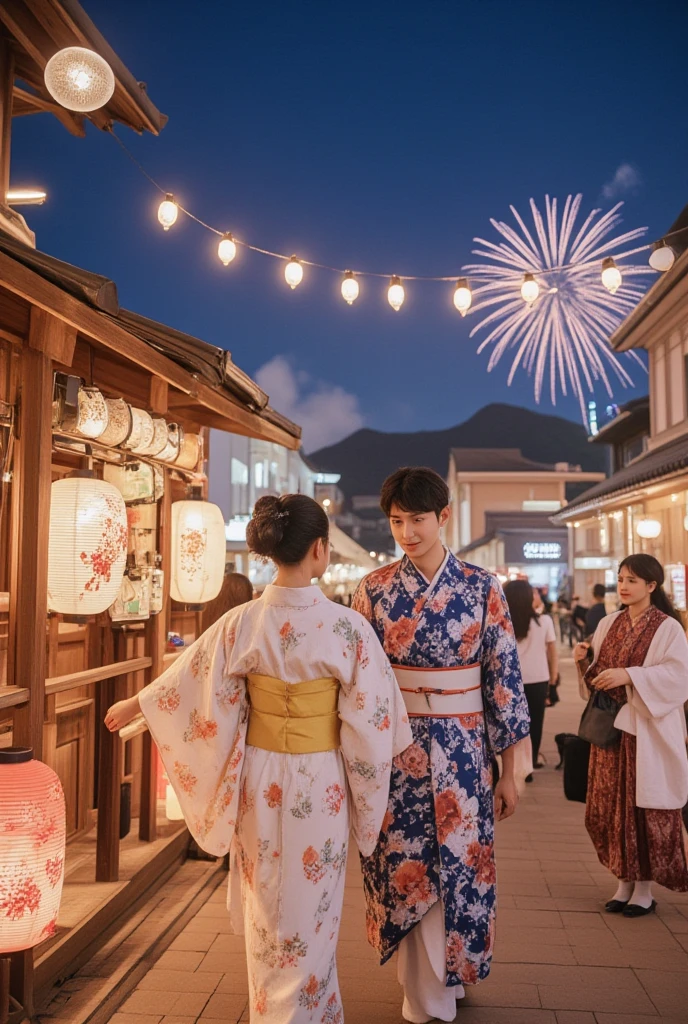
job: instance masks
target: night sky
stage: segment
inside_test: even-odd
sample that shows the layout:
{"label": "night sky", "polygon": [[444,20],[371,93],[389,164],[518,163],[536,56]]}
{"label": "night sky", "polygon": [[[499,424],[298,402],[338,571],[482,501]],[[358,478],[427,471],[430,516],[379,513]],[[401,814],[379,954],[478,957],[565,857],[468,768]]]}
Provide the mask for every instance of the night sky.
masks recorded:
{"label": "night sky", "polygon": [[[508,219],[511,202],[525,215],[528,199],[584,192],[583,211],[613,203],[602,194],[606,183],[626,202],[623,229],[647,225],[650,239],[665,232],[688,200],[685,71],[688,7],[678,0],[617,4],[528,0],[464,3],[453,0],[253,3],[83,0],[87,12],[169,121],[160,137],[139,137],[122,126],[116,130],[153,176],[203,219],[261,246],[338,266],[425,275],[457,274],[470,257],[473,235],[497,239],[488,218]],[[523,372],[508,390],[506,363],[487,375],[487,353],[477,356],[469,317],[462,321],[451,305],[451,286],[409,283],[406,304],[398,314],[387,305],[385,281],[363,280],[359,302],[348,308],[339,295],[340,277],[309,269],[296,292],[285,286],[282,263],[244,250],[227,270],[216,257],[217,240],[187,220],[165,234],[155,220],[159,197],[109,138],[90,126],[87,139],[72,138],[54,118],[44,114],[14,121],[12,184],[45,186],[50,198],[45,207],[23,209],[42,250],[115,280],[122,305],[230,350],[236,362],[266,385],[277,408],[304,423],[307,451],[336,440],[362,424],[389,431],[443,428],[463,420],[491,400],[535,407],[531,382]],[[639,388],[617,394],[617,402],[648,390],[642,371],[633,370]],[[578,407],[571,401],[558,403],[559,413],[576,419]]]}

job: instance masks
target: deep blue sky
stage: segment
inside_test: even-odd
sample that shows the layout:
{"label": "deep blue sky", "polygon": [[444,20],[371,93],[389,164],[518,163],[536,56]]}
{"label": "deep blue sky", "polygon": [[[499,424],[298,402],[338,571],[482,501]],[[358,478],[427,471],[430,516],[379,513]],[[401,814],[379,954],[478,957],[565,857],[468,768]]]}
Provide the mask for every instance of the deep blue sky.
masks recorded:
{"label": "deep blue sky", "polygon": [[[421,274],[455,273],[469,259],[473,235],[493,236],[489,217],[507,218],[510,202],[525,212],[528,199],[582,191],[585,211],[600,201],[601,188],[624,162],[634,166],[643,182],[626,200],[624,227],[648,225],[652,237],[665,231],[687,201],[688,136],[685,112],[685,41],[688,37],[688,9],[677,0],[615,4],[529,0],[465,3],[458,0],[313,2],[196,3],[150,0],[84,0],[84,7],[137,78],[147,81],[150,97],[171,119],[159,138],[117,131],[157,179],[205,219],[260,245],[336,265]],[[90,128],[87,139],[72,139],[52,116],[15,119],[12,184],[41,184],[50,192],[46,206],[25,212],[43,250],[116,280],[123,305],[231,350],[236,362],[251,374],[279,354],[288,359],[306,396],[322,382],[354,394],[365,424],[390,431],[449,427],[492,400],[534,406],[531,381],[522,373],[508,390],[506,364],[487,375],[487,354],[476,355],[470,317],[461,322],[446,285],[409,285],[406,307],[396,315],[385,301],[386,282],[363,281],[361,299],[351,309],[339,298],[339,278],[311,270],[295,293],[285,286],[280,263],[244,251],[227,271],[217,260],[214,238],[187,220],[165,235],[155,221],[158,197],[109,138]],[[576,419],[576,404],[563,402],[558,411]],[[331,399],[345,419],[353,404]],[[317,423],[324,401],[306,406]],[[641,394],[647,387],[636,370]]]}

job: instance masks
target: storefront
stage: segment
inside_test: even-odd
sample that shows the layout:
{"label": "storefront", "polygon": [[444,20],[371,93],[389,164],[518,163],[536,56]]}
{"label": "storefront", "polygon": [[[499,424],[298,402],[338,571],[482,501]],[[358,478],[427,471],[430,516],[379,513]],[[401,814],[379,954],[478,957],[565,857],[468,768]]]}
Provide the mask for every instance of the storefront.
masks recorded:
{"label": "storefront", "polygon": [[208,582],[218,564],[221,578],[225,541],[223,516],[207,503],[206,440],[210,425],[298,450],[301,431],[271,413],[266,395],[257,407],[256,389],[224,351],[120,309],[115,285],[3,237],[0,241],[0,455],[2,487],[0,542],[0,746],[28,746],[58,774],[66,795],[68,840],[62,908],[55,933],[34,950],[38,990],[69,973],[70,965],[95,941],[104,942],[115,921],[185,855],[189,836],[181,821],[168,819],[156,752],[145,727],[111,735],[102,723],[106,707],[155,679],[179,652],[167,642],[171,632],[190,644],[199,633],[202,604],[213,596]]}
{"label": "storefront", "polygon": [[485,568],[499,576],[502,581],[518,578],[528,579],[533,586],[544,590],[555,598],[565,583],[568,572],[568,538],[566,529],[552,524],[545,513],[487,513],[486,517],[487,532],[484,536],[461,550],[458,555],[464,560]]}

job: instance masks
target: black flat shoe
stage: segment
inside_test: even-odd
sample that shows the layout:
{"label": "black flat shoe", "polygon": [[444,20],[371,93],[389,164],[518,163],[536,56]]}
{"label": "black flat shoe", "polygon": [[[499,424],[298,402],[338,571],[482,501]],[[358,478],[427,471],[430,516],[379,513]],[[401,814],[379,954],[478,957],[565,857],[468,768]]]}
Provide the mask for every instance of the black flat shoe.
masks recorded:
{"label": "black flat shoe", "polygon": [[657,903],[654,899],[648,908],[635,904],[629,903],[622,911],[624,917],[633,918],[644,916],[655,912],[657,905]]}
{"label": "black flat shoe", "polygon": [[609,913],[623,913],[629,901],[624,901],[613,899],[605,903],[605,911]]}
{"label": "black flat shoe", "polygon": [[531,783],[534,781],[532,772],[524,778],[526,783]]}

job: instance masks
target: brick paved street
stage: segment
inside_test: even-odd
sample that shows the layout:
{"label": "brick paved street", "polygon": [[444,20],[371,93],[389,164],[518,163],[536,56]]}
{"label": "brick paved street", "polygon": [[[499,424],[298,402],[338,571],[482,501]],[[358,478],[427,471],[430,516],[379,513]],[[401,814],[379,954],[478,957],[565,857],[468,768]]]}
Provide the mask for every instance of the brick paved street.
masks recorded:
{"label": "brick paved street", "polygon": [[[659,1021],[685,1024],[688,1019],[688,896],[658,890],[659,914],[632,921],[600,912],[615,887],[597,861],[583,827],[583,806],[564,801],[560,773],[553,771],[556,757],[553,734],[574,729],[581,710],[570,662],[564,665],[563,702],[547,713],[545,751],[549,764],[527,789],[515,819],[498,827],[499,912],[495,962],[490,979],[470,992],[458,1011],[459,1024],[652,1024]],[[111,1024],[193,1024],[197,1021],[248,1021],[247,987],[242,938],[232,935],[225,908],[224,879],[114,1014]],[[393,962],[380,969],[365,939],[362,896],[357,857],[351,856],[338,961],[347,1024],[399,1024],[401,997]],[[66,1024],[70,1019],[66,1006],[56,1018]]]}

